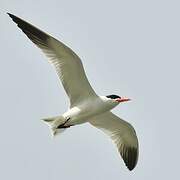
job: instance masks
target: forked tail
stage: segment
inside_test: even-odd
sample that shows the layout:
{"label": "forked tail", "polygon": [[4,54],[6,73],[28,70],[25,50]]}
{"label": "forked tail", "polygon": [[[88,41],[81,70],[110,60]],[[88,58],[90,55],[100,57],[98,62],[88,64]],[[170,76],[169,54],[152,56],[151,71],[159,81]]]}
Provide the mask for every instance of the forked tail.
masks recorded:
{"label": "forked tail", "polygon": [[[50,127],[52,136],[54,137],[55,136],[58,134],[59,134],[65,131],[66,129],[65,127],[61,126],[62,123],[63,125],[66,121],[63,116],[56,116],[58,117],[44,118],[42,119],[44,122],[45,123]],[[62,128],[59,128],[60,127]]]}

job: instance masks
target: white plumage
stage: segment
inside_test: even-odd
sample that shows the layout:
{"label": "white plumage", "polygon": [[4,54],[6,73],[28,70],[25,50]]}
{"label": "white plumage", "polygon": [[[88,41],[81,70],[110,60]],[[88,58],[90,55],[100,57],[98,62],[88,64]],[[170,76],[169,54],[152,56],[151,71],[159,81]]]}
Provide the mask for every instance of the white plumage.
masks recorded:
{"label": "white plumage", "polygon": [[95,127],[102,130],[106,134],[109,136],[116,145],[119,152],[129,170],[131,170],[136,166],[138,158],[138,142],[136,134],[134,128],[128,123],[110,112],[110,110],[122,102],[131,100],[126,98],[122,98],[116,95],[102,96],[98,96],[92,88],[87,78],[81,61],[79,57],[68,47],[61,42],[44,32],[27,22],[18,17],[8,13],[8,14],[12,19],[18,26],[28,37],[31,41],[37,45],[45,54],[48,58],[50,63],[54,66],[58,76],[61,81],[66,92],[70,100],[70,109],[62,115],[54,117],[48,118],[43,118],[44,122],[48,124],[52,131],[53,135],[57,134],[72,126],[73,126],[87,122],[91,123]]}

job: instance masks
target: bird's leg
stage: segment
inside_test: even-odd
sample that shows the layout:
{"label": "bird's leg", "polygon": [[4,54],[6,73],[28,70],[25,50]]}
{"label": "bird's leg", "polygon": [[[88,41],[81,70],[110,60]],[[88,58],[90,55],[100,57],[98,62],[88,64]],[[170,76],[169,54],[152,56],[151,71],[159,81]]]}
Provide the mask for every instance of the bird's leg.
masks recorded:
{"label": "bird's leg", "polygon": [[70,119],[71,118],[67,118],[63,124],[61,124],[57,127],[58,129],[63,128],[69,128],[71,125],[66,126],[66,124]]}

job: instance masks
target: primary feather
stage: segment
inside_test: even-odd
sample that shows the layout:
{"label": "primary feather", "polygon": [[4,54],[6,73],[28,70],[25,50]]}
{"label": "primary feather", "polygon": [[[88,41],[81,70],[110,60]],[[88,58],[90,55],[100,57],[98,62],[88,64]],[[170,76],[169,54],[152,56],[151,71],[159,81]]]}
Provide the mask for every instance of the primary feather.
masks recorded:
{"label": "primary feather", "polygon": [[81,61],[79,57],[68,47],[61,42],[44,32],[40,30],[34,26],[18,17],[9,13],[8,14],[21,30],[26,34],[28,38],[42,50],[48,58],[50,63],[53,64],[60,79],[68,96],[70,100],[71,106],[72,106],[76,103],[85,99],[89,96],[96,96],[96,95],[89,82],[87,78]]}

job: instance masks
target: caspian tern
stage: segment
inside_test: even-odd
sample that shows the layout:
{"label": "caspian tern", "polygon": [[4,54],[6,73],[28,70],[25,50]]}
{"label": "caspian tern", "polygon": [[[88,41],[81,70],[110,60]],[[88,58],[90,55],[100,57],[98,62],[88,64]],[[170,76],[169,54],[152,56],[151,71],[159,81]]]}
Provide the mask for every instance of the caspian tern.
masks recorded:
{"label": "caspian tern", "polygon": [[53,135],[57,134],[72,126],[83,123],[88,122],[95,127],[101,129],[104,133],[108,135],[116,145],[119,152],[129,170],[132,170],[136,166],[138,158],[138,140],[134,128],[127,122],[118,117],[110,111],[120,103],[125,102],[131,100],[128,98],[123,98],[119,96],[115,95],[102,96],[98,96],[92,88],[87,78],[81,61],[79,57],[68,47],[61,42],[27,22],[16,16],[12,14],[7,13],[17,25],[27,36],[31,41],[43,51],[48,58],[50,63],[54,66],[58,76],[61,81],[64,88],[69,98],[70,102],[70,106],[69,110],[62,115],[54,117],[42,119],[50,126]]}

